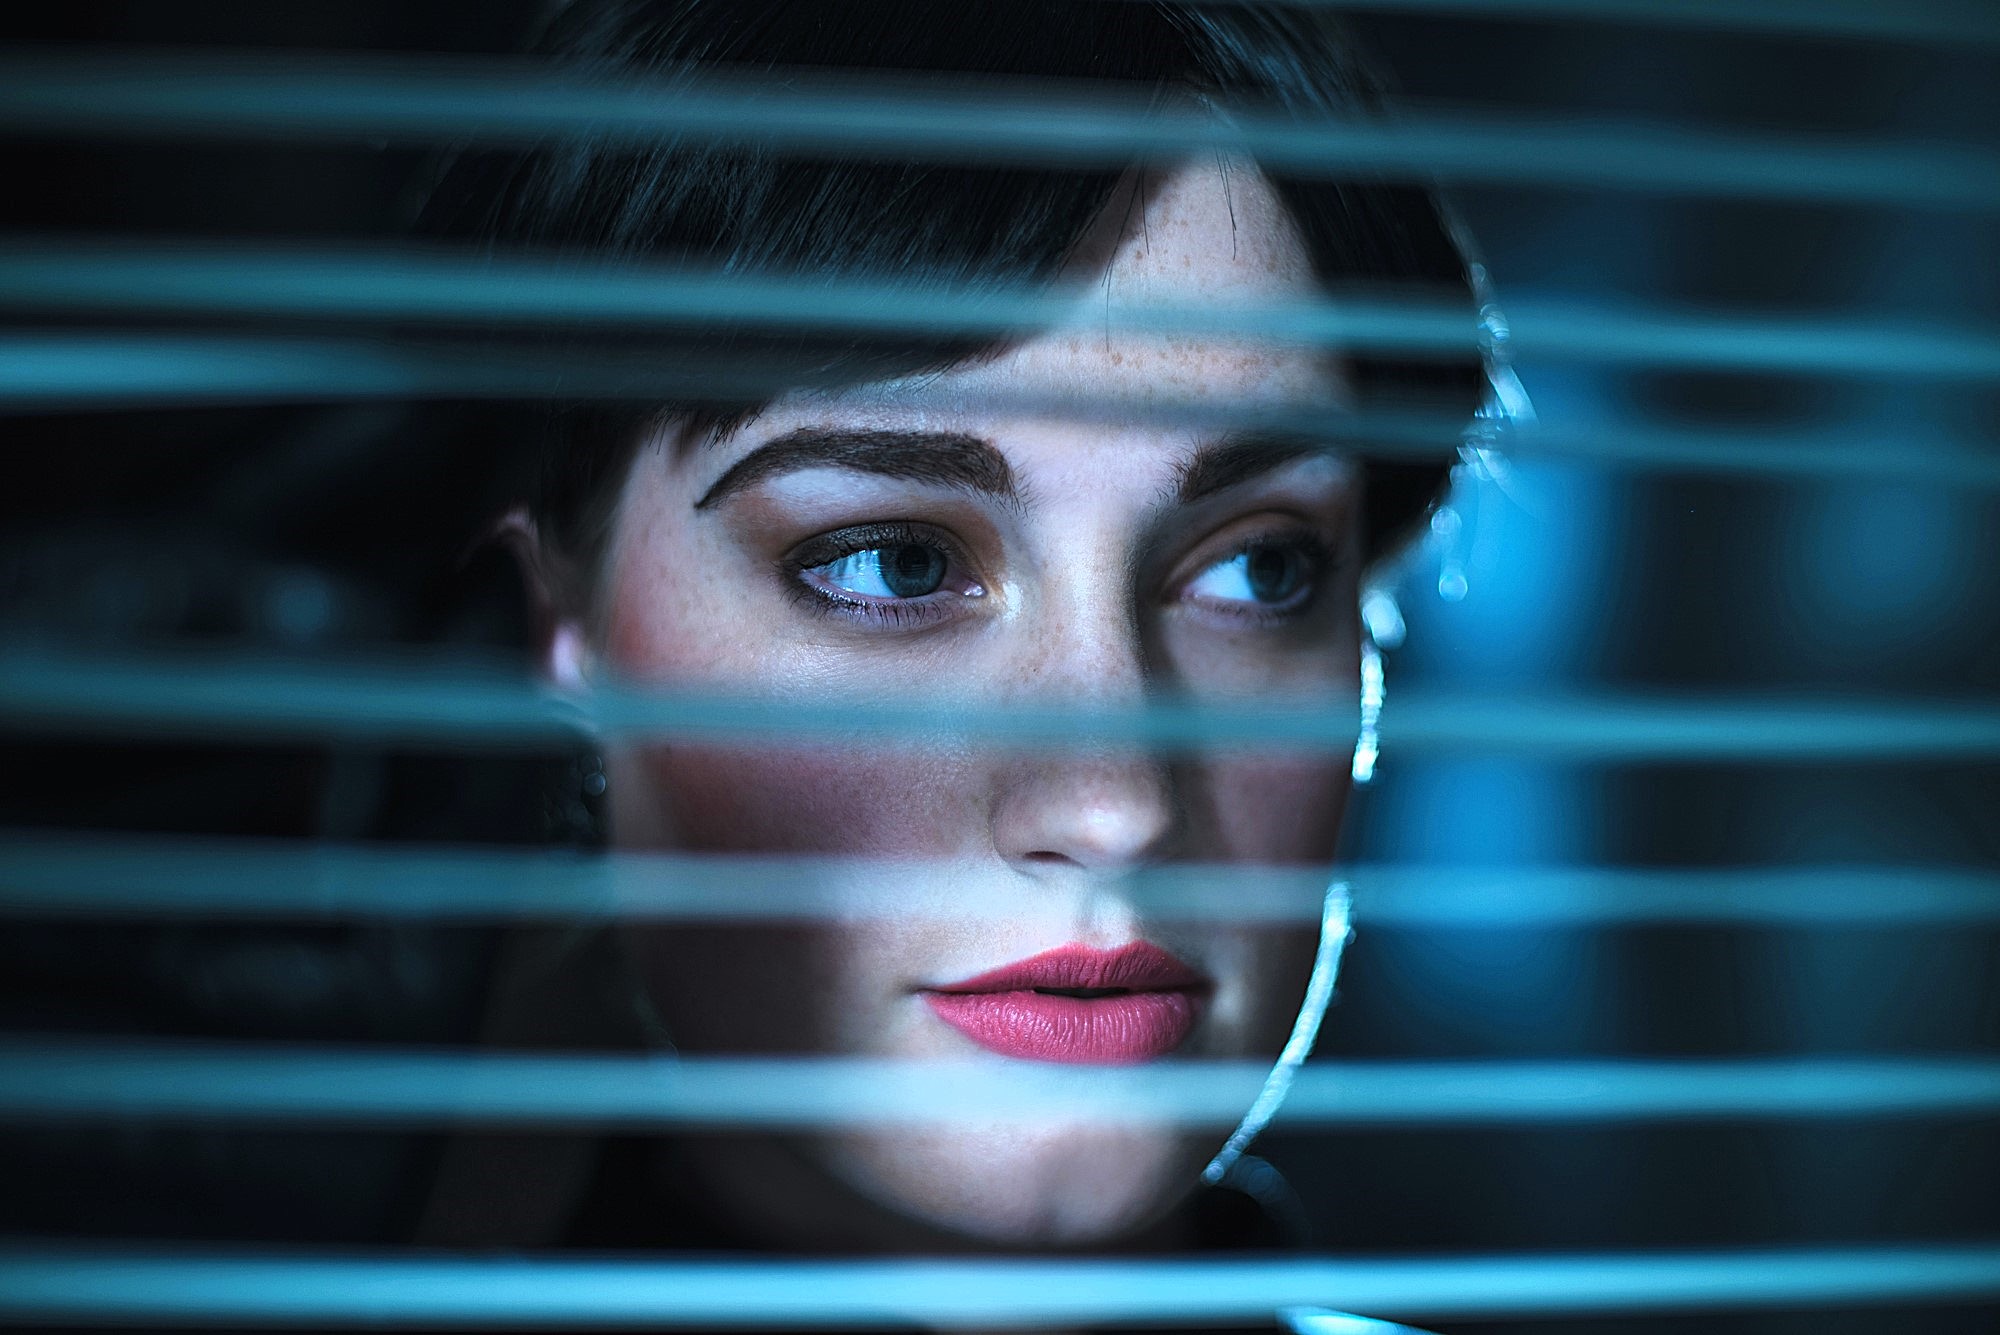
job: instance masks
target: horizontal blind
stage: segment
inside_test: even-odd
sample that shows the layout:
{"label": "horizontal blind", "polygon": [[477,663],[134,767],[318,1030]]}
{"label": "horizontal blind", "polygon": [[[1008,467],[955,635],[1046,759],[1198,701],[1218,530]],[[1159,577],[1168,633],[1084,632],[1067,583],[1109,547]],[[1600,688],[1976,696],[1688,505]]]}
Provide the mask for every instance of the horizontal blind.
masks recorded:
{"label": "horizontal blind", "polygon": [[[0,133],[22,144],[521,146],[611,132],[638,148],[674,135],[800,154],[1083,166],[1240,152],[1299,173],[1928,215],[1986,219],[2000,204],[2000,154],[1898,133],[1804,134],[1511,112],[1420,111],[1364,126],[1169,116],[1095,88],[867,87],[806,74],[666,89],[590,84],[517,61],[20,46],[0,54]],[[1075,1322],[1244,1323],[1325,1305],[1410,1319],[1502,1319],[2000,1298],[2000,1245],[1934,1244],[1682,1252],[1162,1261],[636,1261],[233,1252],[16,1242],[0,1249],[0,1322],[834,1327],[895,1320],[1012,1329]],[[403,246],[64,236],[17,230],[0,243],[0,412],[21,415],[185,406],[667,396],[728,372],[764,384],[777,368],[620,365],[620,339],[708,325],[993,335],[1040,328],[1059,312],[1035,293],[913,291],[880,281],[796,282],[671,267],[576,265]],[[201,1043],[19,1033],[0,1040],[0,1116],[20,1126],[149,1124],[800,1126],[1076,1115],[1137,1103],[1165,1121],[1227,1125],[1255,1093],[1263,1070],[1228,1062],[1165,1063],[1105,1078],[832,1061],[525,1055],[311,1043]],[[809,918],[857,911],[826,892],[826,860],[614,855],[589,861],[499,850],[70,834],[17,828],[0,837],[0,912],[24,919],[485,923]],[[29,736],[487,749],[545,745],[575,729],[576,713],[509,664],[383,656],[330,659],[22,643],[0,649],[0,724]],[[2000,331],[1980,320],[1702,310],[1548,297],[1507,301],[1505,318],[1359,294],[1237,318],[1195,308],[1106,309],[1106,326],[1157,334],[1267,337],[1323,348],[1495,354],[1584,371],[1711,372],[1980,391],[2000,382]],[[1281,1127],[1533,1128],[1697,1120],[1989,1122],[2000,1103],[2000,1063],[1990,1052],[1320,1063],[1301,1072]],[[1561,764],[1980,764],[2000,755],[2000,705],[1983,696],[1495,692],[1486,697],[1398,692],[1380,724],[1385,755],[1526,757]],[[1399,930],[1834,930],[1989,926],[2000,914],[2000,883],[1990,870],[1910,861],[1889,866],[1351,869],[1357,923]],[[598,693],[589,723],[608,735],[835,741],[941,735],[1030,750],[1111,743],[1341,752],[1354,746],[1359,714],[1161,704],[1140,710],[855,708],[677,695],[631,686]],[[1742,474],[1806,485],[1843,478],[1991,491],[2000,475],[1993,441],[1924,421],[1903,433],[1548,422],[1499,422],[1475,444],[1500,459],[1551,459],[1609,472]],[[1985,5],[1554,0],[1366,0],[1341,9],[1994,47],[2000,24]],[[1318,889],[1292,868],[1170,868],[1138,879],[1148,911],[1206,921],[1313,920]],[[1457,443],[1458,425],[1425,418],[1279,419],[1251,405],[1153,407],[1172,420],[1285,427],[1387,457],[1426,457]],[[601,342],[568,363],[493,348],[491,332],[553,324]]]}

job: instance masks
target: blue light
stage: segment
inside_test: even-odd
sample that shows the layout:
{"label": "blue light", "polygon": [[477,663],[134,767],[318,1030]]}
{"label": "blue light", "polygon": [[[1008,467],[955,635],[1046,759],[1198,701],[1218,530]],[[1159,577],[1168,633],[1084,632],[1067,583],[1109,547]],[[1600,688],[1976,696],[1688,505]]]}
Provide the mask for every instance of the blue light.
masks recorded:
{"label": "blue light", "polygon": [[2000,1294],[2000,1246],[1987,1244],[1692,1253],[1399,1257],[1357,1261],[1307,1257],[1257,1260],[1059,1261],[1030,1260],[666,1261],[439,1256],[202,1254],[18,1245],[0,1248],[0,1319],[120,1324],[283,1323],[313,1324],[414,1323],[437,1326],[774,1327],[816,1328],[911,1323],[947,1328],[1028,1328],[1117,1321],[1191,1326],[1269,1322],[1286,1308],[1379,1312],[1421,1319],[1718,1311],[1852,1303],[1961,1301]]}

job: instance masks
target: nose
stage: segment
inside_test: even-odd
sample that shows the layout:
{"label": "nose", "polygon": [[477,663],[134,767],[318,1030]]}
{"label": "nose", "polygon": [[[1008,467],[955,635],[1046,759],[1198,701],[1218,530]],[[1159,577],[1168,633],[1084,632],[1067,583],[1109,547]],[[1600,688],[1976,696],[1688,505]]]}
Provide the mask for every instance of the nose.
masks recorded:
{"label": "nose", "polygon": [[1103,873],[1137,868],[1163,859],[1177,823],[1174,800],[1164,767],[1149,757],[1100,754],[1025,758],[1010,765],[995,803],[993,833],[996,849],[1012,867],[1033,874],[1067,868]]}
{"label": "nose", "polygon": [[[1124,870],[1163,860],[1183,824],[1171,772],[1163,758],[1138,747],[1055,748],[1010,756],[998,769],[991,813],[993,843],[1003,859],[1018,870],[1037,875],[1064,868],[1103,873]],[[1111,708],[1138,707],[1148,698],[1149,681],[1141,635],[1129,616],[1069,620],[1065,628],[1050,627],[1040,636],[1017,699]]]}

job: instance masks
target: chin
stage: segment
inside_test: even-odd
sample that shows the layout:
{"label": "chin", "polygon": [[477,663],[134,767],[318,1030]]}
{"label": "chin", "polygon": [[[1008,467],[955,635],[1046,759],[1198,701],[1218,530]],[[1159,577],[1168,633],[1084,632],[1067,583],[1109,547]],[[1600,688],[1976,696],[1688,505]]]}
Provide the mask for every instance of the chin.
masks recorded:
{"label": "chin", "polygon": [[1118,1127],[1096,1122],[1053,1126],[961,1126],[946,1130],[852,1133],[821,1143],[827,1166],[850,1189],[932,1230],[966,1242],[1028,1249],[1112,1246],[1156,1225],[1199,1184],[1199,1171],[1215,1147],[1209,1138],[1190,1137],[1162,1127]]}

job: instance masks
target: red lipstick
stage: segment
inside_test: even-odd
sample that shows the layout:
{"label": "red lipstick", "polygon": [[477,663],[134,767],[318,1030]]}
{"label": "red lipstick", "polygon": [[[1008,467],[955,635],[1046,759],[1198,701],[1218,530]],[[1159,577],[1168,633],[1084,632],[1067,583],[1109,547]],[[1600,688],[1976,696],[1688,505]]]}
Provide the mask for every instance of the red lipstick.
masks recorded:
{"label": "red lipstick", "polygon": [[1022,1059],[1071,1064],[1135,1064],[1167,1054],[1184,1042],[1194,1025],[1208,980],[1162,948],[1140,940],[1108,951],[1075,944],[1062,946],[961,981],[923,990],[924,999],[938,1017],[987,1050]]}

